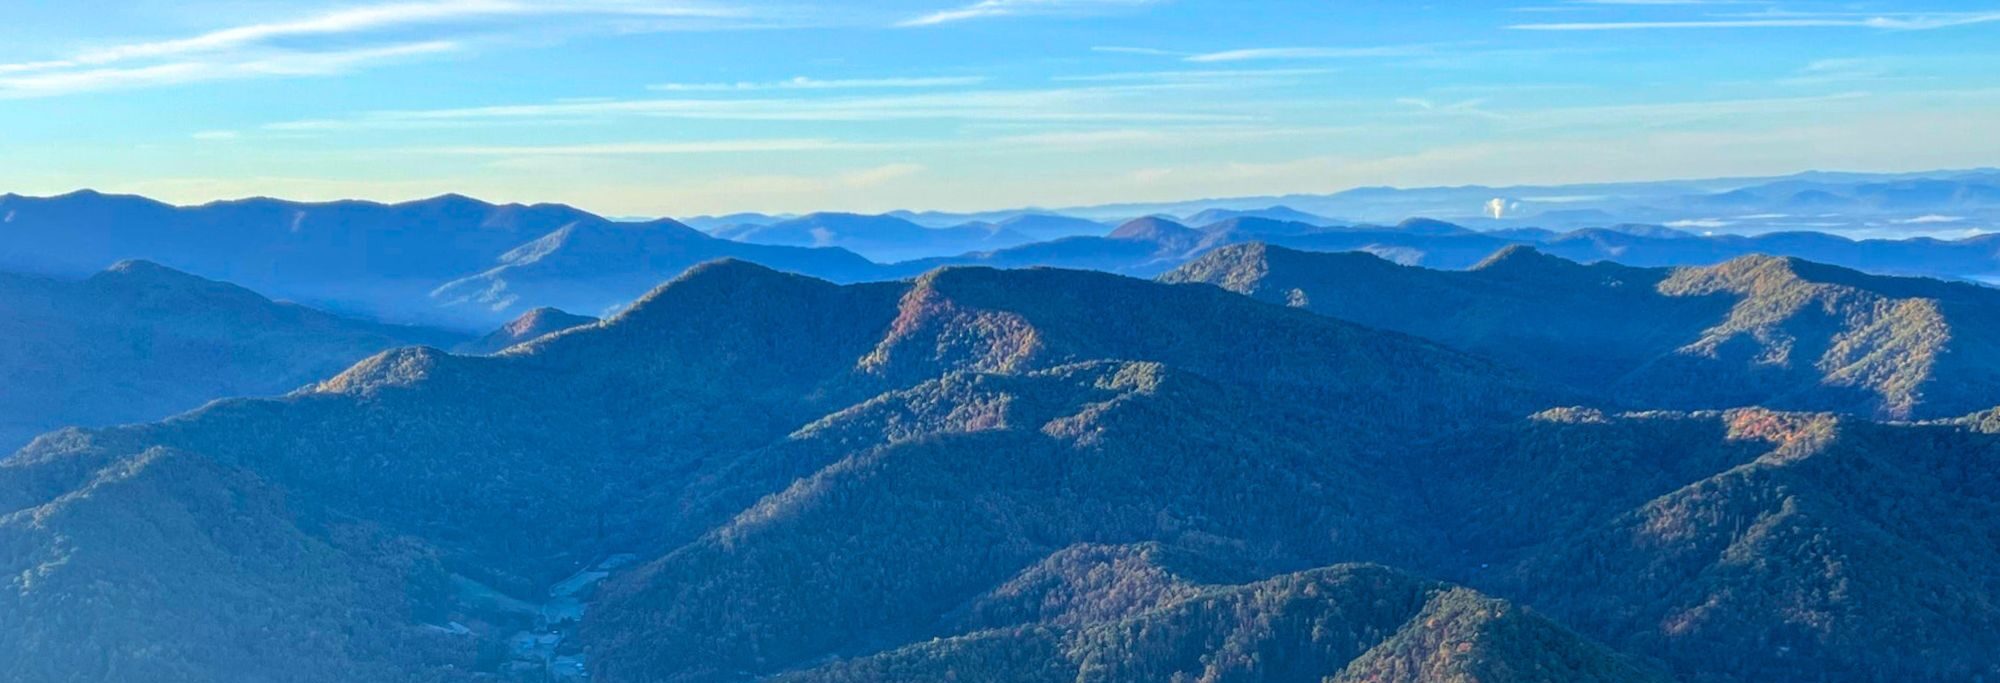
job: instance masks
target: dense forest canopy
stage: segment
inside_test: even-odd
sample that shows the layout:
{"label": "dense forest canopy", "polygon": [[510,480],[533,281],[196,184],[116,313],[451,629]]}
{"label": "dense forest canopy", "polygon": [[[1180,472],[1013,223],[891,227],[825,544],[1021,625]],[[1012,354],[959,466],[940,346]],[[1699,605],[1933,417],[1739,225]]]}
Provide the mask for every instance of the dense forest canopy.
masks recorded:
{"label": "dense forest canopy", "polygon": [[1560,681],[1963,680],[2000,673],[1995,583],[1999,440],[1985,415],[1993,400],[1987,290],[1761,257],[1681,270],[1578,264],[1516,247],[1463,272],[1416,269],[1363,254],[1302,253],[1261,244],[1222,248],[1154,282],[1085,270],[946,268],[906,281],[842,285],[733,260],[700,265],[604,321],[537,310],[459,356],[429,346],[388,350],[280,398],[225,400],[162,422],[50,433],[0,463],[0,559],[14,589],[0,593],[0,648],[24,680],[566,680],[641,681]]}

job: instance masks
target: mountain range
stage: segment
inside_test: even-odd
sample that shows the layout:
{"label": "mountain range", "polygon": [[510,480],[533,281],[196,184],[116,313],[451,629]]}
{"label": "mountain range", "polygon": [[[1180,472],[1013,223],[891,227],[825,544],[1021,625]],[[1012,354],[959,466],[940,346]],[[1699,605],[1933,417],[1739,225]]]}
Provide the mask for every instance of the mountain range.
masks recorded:
{"label": "mountain range", "polygon": [[1205,282],[1267,301],[1380,328],[1401,331],[1502,361],[1550,380],[1597,393],[1599,401],[1633,407],[1678,408],[1755,405],[1798,410],[1853,413],[1895,419],[1952,417],[1982,409],[2000,393],[2000,291],[1982,286],[1915,278],[1880,277],[1792,258],[1745,256],[1707,267],[1639,268],[1604,262],[1584,266],[1522,246],[1507,247],[1466,271],[1446,271],[1399,265],[1365,252],[1311,253],[1252,243],[1219,249],[1161,278],[1169,282]]}
{"label": "mountain range", "polygon": [[[139,259],[345,314],[468,330],[485,330],[543,305],[596,314],[697,263],[738,255],[781,267],[833,274],[850,267],[864,272],[873,264],[845,251],[749,245],[712,237],[669,220],[621,224],[563,205],[493,205],[453,194],[399,205],[356,201],[305,203],[257,199],[178,207],[139,197],[80,192],[56,197],[0,196],[0,271],[76,278],[128,259]],[[577,288],[618,291],[618,295],[578,303],[564,297]],[[525,300],[522,290],[548,297],[544,300]],[[550,285],[549,278],[564,278],[565,286]]]}
{"label": "mountain range", "polygon": [[1340,225],[1339,221],[1279,205],[1260,209],[1234,209],[1212,208],[1188,215],[1184,219],[1186,223],[1197,225],[1207,225],[1240,218],[1251,218],[1328,227]]}
{"label": "mountain range", "polygon": [[[1994,199],[1986,171],[1901,177],[1839,175],[1578,188],[1385,190],[1096,211],[763,215],[616,222],[561,205],[494,205],[454,195],[402,204],[249,200],[182,208],[122,195],[0,196],[0,271],[0,365],[0,449],[28,444],[0,464],[0,653],[17,681],[885,681],[1553,681],[1976,680],[2000,676],[2000,588],[1987,569],[2000,559],[2000,294],[1973,282],[2000,272],[1993,237],[1856,239],[1825,232],[1712,233],[1824,213],[1850,233],[1980,224]],[[1413,210],[1493,194],[1498,218]]]}
{"label": "mountain range", "polygon": [[1058,213],[1102,220],[1122,220],[1131,216],[1165,215],[1202,223],[1192,217],[1209,210],[1258,211],[1276,206],[1317,216],[1337,216],[1344,222],[1392,223],[1411,216],[1428,216],[1484,230],[1535,227],[1563,231],[1625,223],[1662,225],[1715,234],[1815,231],[1864,238],[1964,235],[1969,231],[1990,231],[2000,216],[2000,170],[1984,168],[1901,173],[1808,172],[1784,176],[1528,186],[1470,186],[1415,188],[1364,187],[1331,194],[1220,198],[1161,203],[1137,203],[1057,209]]}
{"label": "mountain range", "polygon": [[[23,680],[265,680],[932,681],[1558,681],[1969,680],[2000,675],[2000,614],[1990,567],[2000,554],[1997,388],[1981,375],[1993,300],[1975,286],[1873,276],[1793,259],[1754,258],[1678,270],[1567,262],[1517,246],[1462,272],[1417,269],[1365,254],[1306,254],[1260,244],[1211,249],[1158,282],[1085,270],[946,267],[897,281],[839,284],[728,259],[695,267],[596,325],[544,312],[506,333],[504,354],[465,357],[422,346],[386,351],[284,397],[224,400],[158,423],[52,432],[0,463],[1,654]],[[1197,245],[1214,234],[1158,219],[1124,226],[1096,244]],[[1415,222],[1406,233],[1465,239],[1445,226]]]}
{"label": "mountain range", "polygon": [[[1560,232],[1619,224],[1665,225],[1702,233],[1733,234],[1816,231],[1861,238],[1963,235],[1969,231],[1990,231],[2000,216],[2000,169],[1984,168],[1900,173],[1807,172],[1784,176],[1519,186],[1364,187],[1328,194],[1210,198],[1184,201],[999,210],[970,213],[896,211],[886,214],[928,227],[942,228],[975,223],[998,223],[1023,215],[1056,215],[1112,223],[1154,215],[1198,226],[1242,216],[1329,226],[1358,223],[1392,224],[1412,216],[1428,216],[1485,231],[1538,228]],[[751,213],[686,219],[689,224],[705,230],[737,223],[773,223],[790,217]],[[1083,233],[1037,236],[1047,239]]]}
{"label": "mountain range", "polygon": [[223,397],[280,395],[319,380],[383,349],[416,344],[451,345],[462,339],[458,334],[431,329],[385,325],[343,318],[296,305],[274,302],[239,286],[199,278],[144,261],[126,261],[79,281],[0,273],[0,357],[0,449],[13,450],[35,435],[65,426],[104,426],[161,419]]}
{"label": "mountain range", "polygon": [[[755,244],[807,247],[840,247],[880,262],[890,262],[943,254],[954,254],[1016,246],[1034,240],[1028,235],[1014,230],[1006,224],[971,223],[958,226],[937,228],[927,227],[893,216],[871,216],[837,213],[818,213],[771,223],[744,223],[715,228],[710,234],[726,239]],[[1028,223],[1026,216],[1010,220],[1017,223]]]}
{"label": "mountain range", "polygon": [[[1442,204],[1498,192],[1493,188],[1350,191],[1332,203],[1297,202],[1298,197],[1220,200],[1169,206],[1132,206],[955,214],[899,212],[877,216],[825,213],[798,216],[736,215],[700,219],[708,233],[669,219],[621,223],[562,205],[495,205],[453,195],[400,204],[358,202],[302,203],[258,198],[180,208],[143,198],[82,192],[56,197],[0,196],[0,270],[78,279],[123,259],[142,259],[349,316],[475,332],[489,330],[536,308],[551,307],[593,316],[605,316],[694,264],[718,258],[737,258],[837,282],[898,280],[948,265],[1080,267],[1145,277],[1163,274],[1218,247],[1254,242],[1310,251],[1367,251],[1406,264],[1463,270],[1508,244],[1524,244],[1572,260],[1646,266],[1712,265],[1752,253],[1795,257],[1872,273],[1972,280],[2000,277],[2000,238],[1976,233],[2000,217],[1987,212],[2000,176],[1978,170],[1907,176],[1811,174],[1787,178],[1510,189],[1517,197],[1546,193],[1564,208],[1498,219],[1444,210]],[[1869,225],[1818,221],[1783,203],[1809,200],[1827,204],[1828,215]],[[1958,238],[1853,239],[1854,235],[1940,232]],[[1632,207],[1691,206],[1680,214]],[[1613,207],[1580,209],[1589,197]]]}

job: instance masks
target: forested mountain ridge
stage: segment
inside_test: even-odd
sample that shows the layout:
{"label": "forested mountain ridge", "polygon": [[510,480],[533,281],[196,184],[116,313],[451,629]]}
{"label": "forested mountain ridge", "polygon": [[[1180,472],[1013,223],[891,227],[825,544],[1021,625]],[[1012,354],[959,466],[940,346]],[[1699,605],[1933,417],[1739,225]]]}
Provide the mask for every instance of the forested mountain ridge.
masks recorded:
{"label": "forested mountain ridge", "polygon": [[[1989,567],[1999,549],[1990,531],[2000,522],[2000,479],[1994,475],[2000,440],[1960,425],[1900,426],[1832,416],[1747,409],[1720,413],[1608,415],[1586,410],[1556,411],[1517,426],[1473,436],[1434,454],[1470,475],[1429,494],[1439,513],[1475,521],[1457,531],[1454,544],[1466,550],[1464,576],[1488,591],[1511,597],[1621,649],[1658,656],[1682,680],[1969,680],[2000,674],[1994,653],[1995,586]],[[1524,488],[1542,490],[1544,506],[1519,505]],[[1590,453],[1589,464],[1560,454]],[[1502,530],[1538,529],[1527,537]],[[1592,596],[1628,595],[1612,603]],[[1713,474],[1688,476],[1706,466]]]}
{"label": "forested mountain ridge", "polygon": [[[303,643],[252,637],[253,623],[203,612],[209,592],[249,590],[260,596],[243,607],[295,616],[303,628],[347,631],[340,616],[291,602],[269,564],[175,564],[176,589],[145,608],[173,631],[124,630],[115,586],[150,582],[146,554],[174,545],[273,543],[308,549],[325,560],[304,570],[323,582],[381,588],[355,607],[384,624],[366,640],[330,644],[362,667],[395,666],[402,648],[458,652],[437,661],[470,667],[479,644],[439,636],[423,625],[475,624],[480,638],[505,638],[505,618],[465,604],[454,586],[467,582],[516,596],[530,595],[595,557],[628,551],[652,557],[697,539],[752,503],[856,452],[787,438],[803,426],[875,396],[967,371],[991,371],[1058,388],[1073,438],[1089,441],[1118,422],[1102,401],[1120,390],[1074,387],[1075,362],[1104,355],[1159,360],[1215,374],[1213,396],[1272,394],[1353,406],[1378,405],[1400,386],[1430,397],[1407,407],[1487,421],[1525,413],[1540,389],[1493,371],[1490,364],[1418,341],[1252,302],[1211,288],[1175,287],[1083,272],[946,270],[914,283],[838,286],[736,261],[697,267],[604,325],[537,340],[511,354],[473,359],[417,347],[381,354],[311,389],[283,399],[226,401],[156,425],[50,435],[0,465],[4,486],[9,570],[40,576],[9,601],[9,613],[47,616],[65,599],[92,594],[70,618],[23,622],[8,649],[60,671],[85,664],[170,676],[118,643],[148,642],[174,665],[210,669],[223,679],[256,680],[299,656],[327,656]],[[63,528],[69,524],[113,524],[128,488],[95,483],[163,478],[189,490],[157,495],[206,500],[246,486],[268,491],[266,511],[231,524],[234,540],[204,540],[200,525],[164,528],[158,545],[127,545]],[[1370,411],[1334,421],[1390,439],[1396,430],[1363,429],[1397,413]],[[794,453],[795,468],[771,472],[768,454]],[[230,656],[226,644],[244,641],[272,649]],[[606,671],[643,663],[606,658]],[[665,676],[671,669],[640,669],[637,678]],[[209,473],[193,480],[177,472],[183,466]],[[1198,318],[1231,321],[1222,327],[1192,324]]]}
{"label": "forested mountain ridge", "polygon": [[[30,664],[29,681],[116,675],[128,680],[474,680],[588,670],[593,681],[906,680],[1505,680],[1705,681],[1962,679],[2000,674],[1992,583],[1980,569],[2000,558],[1996,437],[1979,416],[1911,425],[1759,409],[1685,413],[1620,413],[1567,405],[1592,398],[1460,350],[1199,284],[1167,284],[1086,271],[947,268],[904,282],[842,285],[727,260],[695,267],[608,320],[475,358],[417,346],[383,353],[286,398],[227,400],[157,424],[51,433],[0,464],[0,574],[18,577],[0,602],[0,655]],[[1663,283],[1686,274],[1576,264],[1515,251],[1478,268],[1491,289],[1546,281]],[[1884,295],[1930,294],[1936,283],[1875,283],[1792,263],[1785,273]],[[1788,279],[1754,264],[1675,281],[1694,293]]]}
{"label": "forested mountain ridge", "polygon": [[506,349],[547,335],[598,322],[597,318],[575,315],[549,306],[529,311],[520,317],[483,337],[459,345],[452,350],[458,353],[476,355],[496,353]]}
{"label": "forested mountain ridge", "polygon": [[442,283],[428,295],[438,305],[469,310],[511,311],[526,306],[554,307],[591,314],[606,314],[692,266],[720,258],[739,258],[784,271],[799,272],[842,282],[879,279],[879,266],[854,253],[840,249],[741,243],[709,236],[667,219],[645,224],[615,223],[599,219],[568,225],[497,256],[491,268]]}
{"label": "forested mountain ridge", "polygon": [[[1020,681],[1304,680],[1332,682],[1495,680],[1530,682],[1613,682],[1662,681],[1667,679],[1517,607],[1464,589],[1418,580],[1377,566],[1345,565],[1296,573],[1238,586],[1201,586],[1162,567],[1147,565],[1152,549],[1079,546],[1062,554],[1100,556],[1066,563],[1067,597],[1099,601],[1126,601],[1135,572],[1167,585],[1125,613],[1071,623],[1003,626],[778,677],[781,681],[809,683],[969,680]],[[1104,556],[1127,566],[1088,563]]]}
{"label": "forested mountain ridge", "polygon": [[1519,246],[1505,248],[1467,271],[1441,271],[1397,265],[1365,253],[1311,253],[1257,244],[1221,248],[1161,278],[1170,282],[1206,282],[1264,300],[1411,334],[1513,363],[1556,381],[1591,387],[1632,407],[1719,408],[1754,405],[1902,418],[1960,415],[2000,402],[2000,293],[1969,284],[1870,275],[1795,259],[1749,255],[1713,267],[1635,268],[1606,263],[1582,265]]}
{"label": "forested mountain ridge", "polygon": [[[1750,254],[1785,255],[1877,273],[1973,280],[2000,276],[1995,237],[1867,239],[1793,229],[1748,234],[1700,234],[1606,214],[1586,223],[1574,215],[1539,229],[1516,220],[1453,222],[1408,216],[1438,215],[1419,205],[1379,224],[1337,222],[1271,205],[1186,211],[1184,220],[1140,210],[1089,219],[1024,210],[961,215],[896,213],[875,216],[825,213],[794,217],[749,215],[697,221],[731,240],[665,218],[616,222],[564,204],[491,204],[455,194],[396,204],[357,201],[297,202],[260,198],[178,207],[141,197],[83,191],[55,197],[0,196],[0,269],[76,279],[123,259],[143,259],[342,314],[484,332],[539,306],[603,317],[689,267],[716,258],[735,258],[838,282],[895,280],[951,265],[1084,268],[1144,277],[1157,276],[1219,247],[1258,241],[1310,251],[1365,251],[1405,264],[1451,269],[1469,268],[1498,249],[1518,243],[1582,263],[1609,260],[1640,266],[1712,265]],[[1951,197],[1917,184],[1907,189],[1921,196]]]}
{"label": "forested mountain ridge", "polygon": [[595,315],[628,301],[695,264],[738,255],[781,268],[843,280],[875,278],[876,265],[846,250],[744,244],[716,238],[668,219],[639,223],[620,223],[562,204],[491,204],[455,194],[396,204],[355,201],[313,203],[259,198],[180,207],[144,198],[84,191],[56,197],[0,196],[0,269],[73,278],[121,260],[144,259],[286,299],[373,318],[482,330],[544,305]]}
{"label": "forested mountain ridge", "polygon": [[196,277],[145,261],[126,261],[78,282],[0,273],[0,361],[0,450],[13,450],[37,434],[68,425],[104,426],[164,418],[219,398],[281,394],[317,380],[383,349],[409,344],[452,344],[459,339],[454,333],[347,319],[296,305],[275,302],[237,286]]}

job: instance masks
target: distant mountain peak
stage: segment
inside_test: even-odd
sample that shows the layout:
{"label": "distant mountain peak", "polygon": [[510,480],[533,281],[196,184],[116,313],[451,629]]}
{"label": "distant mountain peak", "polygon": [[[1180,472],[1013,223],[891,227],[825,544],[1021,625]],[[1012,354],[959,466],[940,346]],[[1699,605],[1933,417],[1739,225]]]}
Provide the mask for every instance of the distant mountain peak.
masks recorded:
{"label": "distant mountain peak", "polygon": [[1408,233],[1426,235],[1443,235],[1470,234],[1474,231],[1459,225],[1445,221],[1428,218],[1417,217],[1404,220],[1396,226],[1397,230]]}
{"label": "distant mountain peak", "polygon": [[248,289],[229,283],[204,278],[148,260],[128,259],[117,263],[89,278],[86,283],[101,288],[123,290],[140,290],[151,298],[182,296],[197,296],[218,301],[228,299],[258,303],[268,303],[269,299]]}
{"label": "distant mountain peak", "polygon": [[636,308],[662,292],[679,289],[709,286],[713,284],[733,284],[747,281],[790,280],[812,280],[803,276],[788,274],[747,260],[731,257],[725,257],[698,264],[689,268],[681,274],[658,288],[635,304]]}
{"label": "distant mountain peak", "polygon": [[1520,275],[1575,271],[1584,267],[1580,264],[1547,254],[1529,245],[1517,244],[1504,247],[1473,266],[1470,270],[1495,274]]}
{"label": "distant mountain peak", "polygon": [[1329,252],[1297,250],[1256,241],[1217,248],[1161,277],[1161,282],[1176,283],[1201,282],[1215,285],[1234,292],[1249,294],[1273,287],[1288,291],[1289,306],[1304,306],[1303,291],[1293,290],[1288,283],[1301,273],[1316,273],[1345,278],[1377,278],[1384,270],[1399,270],[1403,267],[1376,254],[1364,251]]}
{"label": "distant mountain peak", "polygon": [[569,323],[582,324],[582,321],[594,320],[594,318],[572,314],[553,307],[540,307],[527,312],[503,328],[512,332],[519,332],[526,331],[552,324]]}
{"label": "distant mountain peak", "polygon": [[1200,232],[1179,223],[1158,216],[1150,216],[1130,220],[1120,225],[1107,236],[1116,239],[1158,242],[1164,244],[1192,243],[1199,240],[1201,236]]}
{"label": "distant mountain peak", "polygon": [[455,351],[462,354],[478,355],[495,353],[549,335],[598,322],[597,318],[573,314],[553,307],[542,307],[531,310],[484,337],[457,347]]}
{"label": "distant mountain peak", "polygon": [[1116,227],[1108,236],[1116,238],[1131,238],[1150,234],[1162,231],[1192,231],[1192,229],[1175,221],[1159,216],[1147,216],[1129,220]]}
{"label": "distant mountain peak", "polygon": [[1660,225],[1637,223],[1620,223],[1603,229],[1610,231],[1629,235],[1659,239],[1688,239],[1699,238],[1696,233]]}
{"label": "distant mountain peak", "polygon": [[831,289],[838,286],[812,277],[783,272],[745,260],[731,257],[713,260],[696,265],[635,301],[632,305],[607,322],[621,326],[646,325],[658,319],[665,325],[678,316],[677,311],[690,306],[702,307],[756,305],[767,303],[763,298],[804,289],[822,288]]}
{"label": "distant mountain peak", "polygon": [[1189,215],[1186,222],[1193,225],[1208,225],[1240,218],[1256,218],[1291,223],[1300,223],[1318,227],[1330,225],[1339,222],[1318,215],[1298,210],[1286,205],[1280,204],[1261,209],[1243,210],[1212,208]]}
{"label": "distant mountain peak", "polygon": [[121,276],[144,277],[168,277],[196,279],[200,278],[146,259],[127,259],[118,262],[107,268],[102,272]]}
{"label": "distant mountain peak", "polygon": [[497,205],[460,193],[444,193],[436,196],[415,201],[410,203],[418,205],[470,205],[486,207],[497,206]]}

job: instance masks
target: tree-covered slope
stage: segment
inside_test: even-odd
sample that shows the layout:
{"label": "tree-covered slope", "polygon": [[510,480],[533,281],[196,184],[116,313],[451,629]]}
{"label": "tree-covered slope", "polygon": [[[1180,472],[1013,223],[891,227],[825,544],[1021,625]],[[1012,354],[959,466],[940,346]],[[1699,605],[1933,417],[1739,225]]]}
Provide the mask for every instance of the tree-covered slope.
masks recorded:
{"label": "tree-covered slope", "polygon": [[496,353],[541,337],[598,322],[597,318],[571,314],[556,308],[545,307],[535,309],[482,337],[456,346],[452,350],[458,353],[480,355]]}
{"label": "tree-covered slope", "polygon": [[[157,424],[51,433],[0,466],[0,659],[30,663],[25,680],[530,680],[587,669],[593,681],[698,683],[758,680],[1451,681],[1686,680],[1963,680],[2000,674],[1992,564],[2000,559],[1990,414],[1920,425],[1755,409],[1689,413],[1620,413],[1564,406],[1578,397],[1459,350],[1214,288],[1065,270],[945,269],[905,282],[843,286],[736,261],[697,266],[609,320],[474,358],[418,347],[385,352],[284,398],[227,400]],[[1731,320],[1743,314],[1729,293],[1765,278],[1961,305],[1931,282],[1859,279],[1845,271],[1635,271],[1510,255],[1469,274],[1536,312],[1533,282],[1651,282],[1631,300],[1698,301]],[[1481,299],[1433,281],[1433,295]]]}
{"label": "tree-covered slope", "polygon": [[[1931,280],[1880,277],[1793,259],[1746,257],[1708,268],[1678,269],[1658,287],[1663,295],[1678,297],[1723,295],[1735,300],[1729,314],[1674,356],[1661,357],[1626,380],[1635,387],[1663,386],[1696,395],[1720,393],[1722,399],[1792,409],[1834,410],[1896,418],[1951,416],[1982,409],[2000,401],[2000,293],[1980,286]],[[1716,368],[1753,367],[1732,383],[1717,382]]]}
{"label": "tree-covered slope", "polygon": [[[1661,659],[1686,680],[1971,680],[2000,674],[1995,623],[2000,620],[1991,565],[2000,557],[1995,459],[2000,457],[2000,439],[1954,425],[1887,425],[1821,415],[1746,410],[1692,415],[1570,416],[1523,427],[1517,434],[1541,443],[1609,444],[1577,452],[1653,451],[1654,435],[1664,430],[1706,434],[1709,444],[1673,448],[1719,466],[1713,474],[1681,484],[1685,473],[1643,476],[1606,511],[1574,516],[1521,505],[1515,487],[1483,496],[1476,484],[1461,484],[1437,497],[1444,513],[1482,521],[1463,532],[1466,538],[1492,528],[1541,529],[1517,548],[1497,550],[1480,558],[1492,568],[1465,572],[1476,585],[1531,605],[1614,646]],[[1575,485],[1545,490],[1550,501],[1564,501],[1601,486],[1579,479]],[[1531,466],[1532,451],[1520,448],[1510,464],[1477,472],[1517,472]]]}
{"label": "tree-covered slope", "polygon": [[[10,581],[0,596],[0,648],[9,658],[9,681],[265,681],[464,680],[476,657],[476,643],[423,625],[438,622],[425,608],[441,591],[447,576],[424,547],[352,518],[302,521],[285,491],[246,469],[179,450],[152,448],[85,473],[83,484],[39,504],[0,513],[0,561]],[[0,481],[19,484],[9,471]]]}
{"label": "tree-covered slope", "polygon": [[[965,681],[1324,681],[1338,683],[1365,681],[1434,682],[1482,680],[1568,682],[1653,681],[1665,679],[1518,607],[1465,590],[1368,565],[1344,565],[1290,574],[1242,585],[1185,585],[1181,592],[1133,613],[1070,624],[1041,623],[988,629],[779,677],[780,681],[822,683],[960,680]],[[1162,567],[1097,564],[1077,567],[1072,560],[1067,568],[1087,583],[1102,574],[1166,574]],[[1134,558],[1113,556],[1112,560],[1136,564]]]}
{"label": "tree-covered slope", "polygon": [[[1369,473],[1383,468],[1367,451],[1366,418],[1304,403],[1277,410],[1254,393],[1150,364],[1094,364],[1012,377],[964,377],[924,386],[834,417],[794,436],[803,451],[841,455],[738,514],[734,519],[615,583],[585,635],[606,658],[606,676],[711,681],[737,670],[770,673],[830,655],[940,636],[934,625],[948,613],[1050,553],[1075,543],[1187,542],[1230,546],[1233,560],[1247,565],[1300,566],[1353,557],[1414,558],[1432,538],[1413,522],[1406,492],[1368,486]],[[1229,430],[1247,412],[1261,409],[1276,423],[1325,424],[1327,431],[1295,428],[1253,432]]]}
{"label": "tree-covered slope", "polygon": [[410,344],[452,344],[456,335],[427,329],[375,324],[272,301],[237,286],[202,279],[147,262],[130,260],[79,282],[0,273],[0,380],[0,452],[10,452],[37,434],[67,425],[102,426],[159,419],[225,397],[281,394],[318,380],[386,348]]}
{"label": "tree-covered slope", "polygon": [[[1373,501],[1308,506],[1249,495],[1257,485],[1351,487],[1318,467],[1299,475],[1281,463],[1337,462],[1408,431],[1396,418],[1426,411],[1481,423],[1527,414],[1544,390],[1457,352],[1200,287],[1175,287],[1106,275],[1057,271],[946,270],[913,283],[842,286],[727,261],[695,269],[604,324],[536,340],[498,357],[463,357],[419,347],[380,354],[311,388],[280,399],[225,401],[164,423],[53,435],[0,464],[0,508],[11,526],[7,576],[42,575],[7,595],[5,608],[28,616],[15,643],[102,643],[132,680],[172,680],[194,655],[141,656],[155,633],[118,619],[115,604],[92,618],[52,618],[64,598],[86,584],[114,595],[173,576],[175,589],[153,597],[163,615],[225,605],[226,615],[183,623],[173,643],[258,643],[248,660],[215,669],[218,680],[249,680],[336,647],[353,661],[298,675],[297,680],[348,680],[342,671],[397,666],[393,651],[424,650],[439,628],[480,654],[516,628],[491,595],[525,601],[603,557],[704,558],[714,539],[759,528],[750,522],[791,495],[813,505],[816,482],[844,489],[843,469],[881,467],[944,487],[986,485],[928,467],[965,458],[1027,480],[1014,493],[996,553],[1045,543],[1007,531],[1038,518],[1079,538],[1116,533],[1139,541],[1180,524],[1244,535],[1264,524],[1247,515],[1202,521],[1226,502],[1295,517],[1286,544],[1361,547],[1362,539],[1320,540],[1304,520],[1336,518]],[[274,503],[227,522],[161,527],[159,542],[125,549],[69,526],[118,526],[133,489],[93,485],[113,472],[170,473],[148,459],[165,451],[213,475],[184,480],[174,499],[228,501],[263,490]],[[373,645],[327,645],[274,635],[236,610],[308,613],[325,594],[295,588],[299,581],[366,585],[388,628],[330,618],[301,632],[370,630]],[[594,669],[641,679],[671,676],[685,665],[615,648],[617,638],[668,637],[672,609],[620,621],[641,599],[603,608],[603,623],[632,623],[624,634],[585,621]],[[659,591],[702,591],[715,601],[684,606],[682,627],[743,628],[702,616],[781,584],[782,567],[756,563],[726,566],[742,583],[619,581],[635,597]],[[686,631],[726,662],[815,650],[835,633],[781,611],[742,610],[782,650]],[[288,569],[200,554],[179,565],[141,561],[174,546],[202,547],[215,524],[324,558]],[[910,617],[873,612],[888,597],[859,572],[827,576],[851,596],[824,608],[867,617],[852,630],[897,635]],[[1005,429],[979,431],[981,408],[925,397],[958,381],[995,382],[994,399],[1021,407]],[[1184,449],[1155,456],[1161,489],[1131,484],[1147,464],[1111,454],[1133,452],[1192,408]],[[1037,509],[1043,478],[1064,467],[1084,468],[1070,478],[1112,486],[1077,492],[1078,507]],[[1231,433],[1226,427],[1263,408],[1267,397],[1285,397],[1283,437]],[[903,580],[944,597],[985,587],[912,571]],[[950,528],[951,513],[906,516],[916,539]],[[887,495],[886,499],[956,506],[955,488]],[[1339,445],[1309,442],[1299,432],[1324,424],[1354,435]],[[498,664],[426,658],[425,676]],[[50,672],[93,670],[73,652],[47,661]],[[826,513],[816,525],[873,524],[877,516]],[[664,576],[664,567],[699,567],[682,559],[658,559],[633,575]],[[1159,500],[1183,501],[1188,521],[1158,514]],[[398,564],[361,534],[417,559]],[[889,557],[897,539],[862,535],[882,543],[875,557]],[[971,450],[940,449],[936,440],[957,438]],[[777,538],[764,553],[809,539]]]}
{"label": "tree-covered slope", "polygon": [[1246,245],[1218,250],[1162,278],[1171,282],[1206,282],[1261,299],[1419,336],[1498,359],[1557,381],[1598,390],[1605,400],[1648,408],[1719,408],[1758,405],[1789,409],[1838,411],[1895,418],[1957,416],[2000,401],[2000,294],[1981,287],[1930,280],[1879,277],[1793,259],[1745,256],[1710,268],[1640,269],[1605,263],[1582,265],[1516,246],[1501,251],[1468,271],[1441,271],[1399,266],[1364,253],[1309,253],[1262,245]]}

